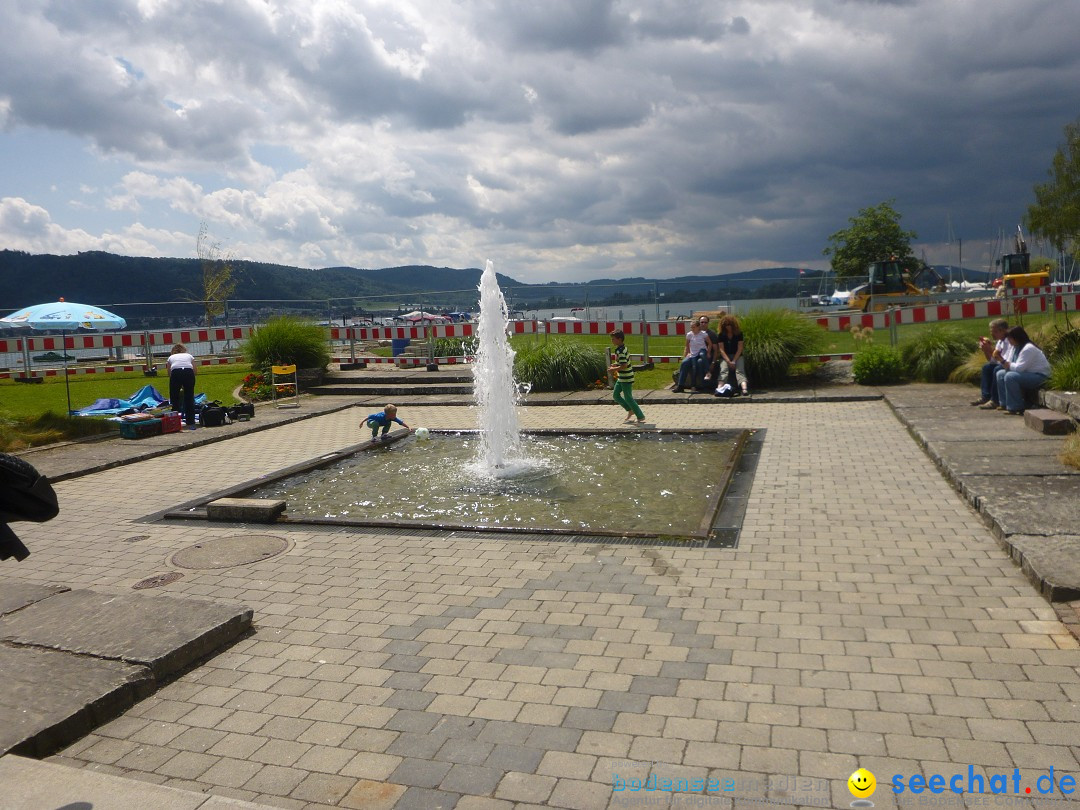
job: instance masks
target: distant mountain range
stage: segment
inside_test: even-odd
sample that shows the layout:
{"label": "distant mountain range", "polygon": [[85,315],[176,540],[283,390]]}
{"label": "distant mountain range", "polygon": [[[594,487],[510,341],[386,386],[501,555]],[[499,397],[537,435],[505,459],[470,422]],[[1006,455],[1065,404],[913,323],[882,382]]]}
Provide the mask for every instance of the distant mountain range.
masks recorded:
{"label": "distant mountain range", "polygon": [[[135,326],[189,326],[201,316],[202,263],[197,259],[130,257],[95,251],[62,256],[2,250],[0,254],[0,314],[62,297],[74,301],[114,307]],[[246,261],[232,261],[237,288],[229,300],[233,323],[285,309],[321,314],[330,319],[373,311],[395,311],[401,307],[434,309],[475,308],[481,270],[411,265],[379,269],[344,267],[313,269]],[[759,269],[723,275],[697,275],[660,279],[641,278],[597,279],[579,283],[526,284],[499,273],[499,282],[513,308],[557,308],[589,303],[596,306],[653,303],[658,295],[666,302],[746,298],[782,298],[817,291],[823,272],[789,267]],[[985,272],[964,270],[966,280],[984,280]],[[937,268],[948,280],[949,267]]]}

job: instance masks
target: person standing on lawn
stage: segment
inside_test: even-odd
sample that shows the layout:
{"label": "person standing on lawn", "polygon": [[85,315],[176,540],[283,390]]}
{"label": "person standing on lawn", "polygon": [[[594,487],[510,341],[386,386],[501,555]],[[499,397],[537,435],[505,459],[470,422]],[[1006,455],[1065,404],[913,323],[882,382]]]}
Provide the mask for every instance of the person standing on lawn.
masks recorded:
{"label": "person standing on lawn", "polygon": [[189,353],[183,344],[175,344],[172,348],[170,355],[166,362],[166,366],[169,376],[170,398],[170,407],[177,412],[183,412],[185,422],[189,430],[195,430],[195,382],[194,357]]}

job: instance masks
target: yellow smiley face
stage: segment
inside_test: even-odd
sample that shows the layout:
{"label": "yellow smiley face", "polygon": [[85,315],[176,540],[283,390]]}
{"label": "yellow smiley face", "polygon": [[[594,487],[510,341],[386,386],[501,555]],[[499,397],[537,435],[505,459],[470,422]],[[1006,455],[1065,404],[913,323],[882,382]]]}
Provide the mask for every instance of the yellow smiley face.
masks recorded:
{"label": "yellow smiley face", "polygon": [[876,780],[873,773],[863,768],[859,768],[858,770],[851,774],[848,780],[848,785],[850,793],[857,798],[868,798],[874,794],[876,787]]}

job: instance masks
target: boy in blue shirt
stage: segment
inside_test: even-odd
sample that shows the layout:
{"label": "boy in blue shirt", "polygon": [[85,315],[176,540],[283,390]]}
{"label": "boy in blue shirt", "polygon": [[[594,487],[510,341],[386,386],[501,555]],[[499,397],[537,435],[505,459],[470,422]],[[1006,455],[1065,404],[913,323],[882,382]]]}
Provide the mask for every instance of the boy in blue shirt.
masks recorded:
{"label": "boy in blue shirt", "polygon": [[366,424],[372,431],[372,442],[376,439],[380,429],[382,430],[382,440],[387,441],[391,423],[395,422],[409,429],[408,425],[402,420],[397,417],[397,408],[392,404],[387,404],[383,411],[368,416],[366,420]]}

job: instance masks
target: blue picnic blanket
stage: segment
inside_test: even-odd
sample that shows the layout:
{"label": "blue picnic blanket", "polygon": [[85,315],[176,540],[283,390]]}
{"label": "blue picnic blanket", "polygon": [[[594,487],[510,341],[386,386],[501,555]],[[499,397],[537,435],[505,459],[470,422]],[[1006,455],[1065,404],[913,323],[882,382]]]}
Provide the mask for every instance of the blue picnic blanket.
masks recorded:
{"label": "blue picnic blanket", "polygon": [[[104,398],[96,400],[93,404],[72,412],[76,415],[83,416],[117,415],[152,409],[168,404],[169,400],[160,393],[151,385],[145,385],[126,399]],[[196,395],[195,401],[197,405],[207,400],[206,393]]]}

